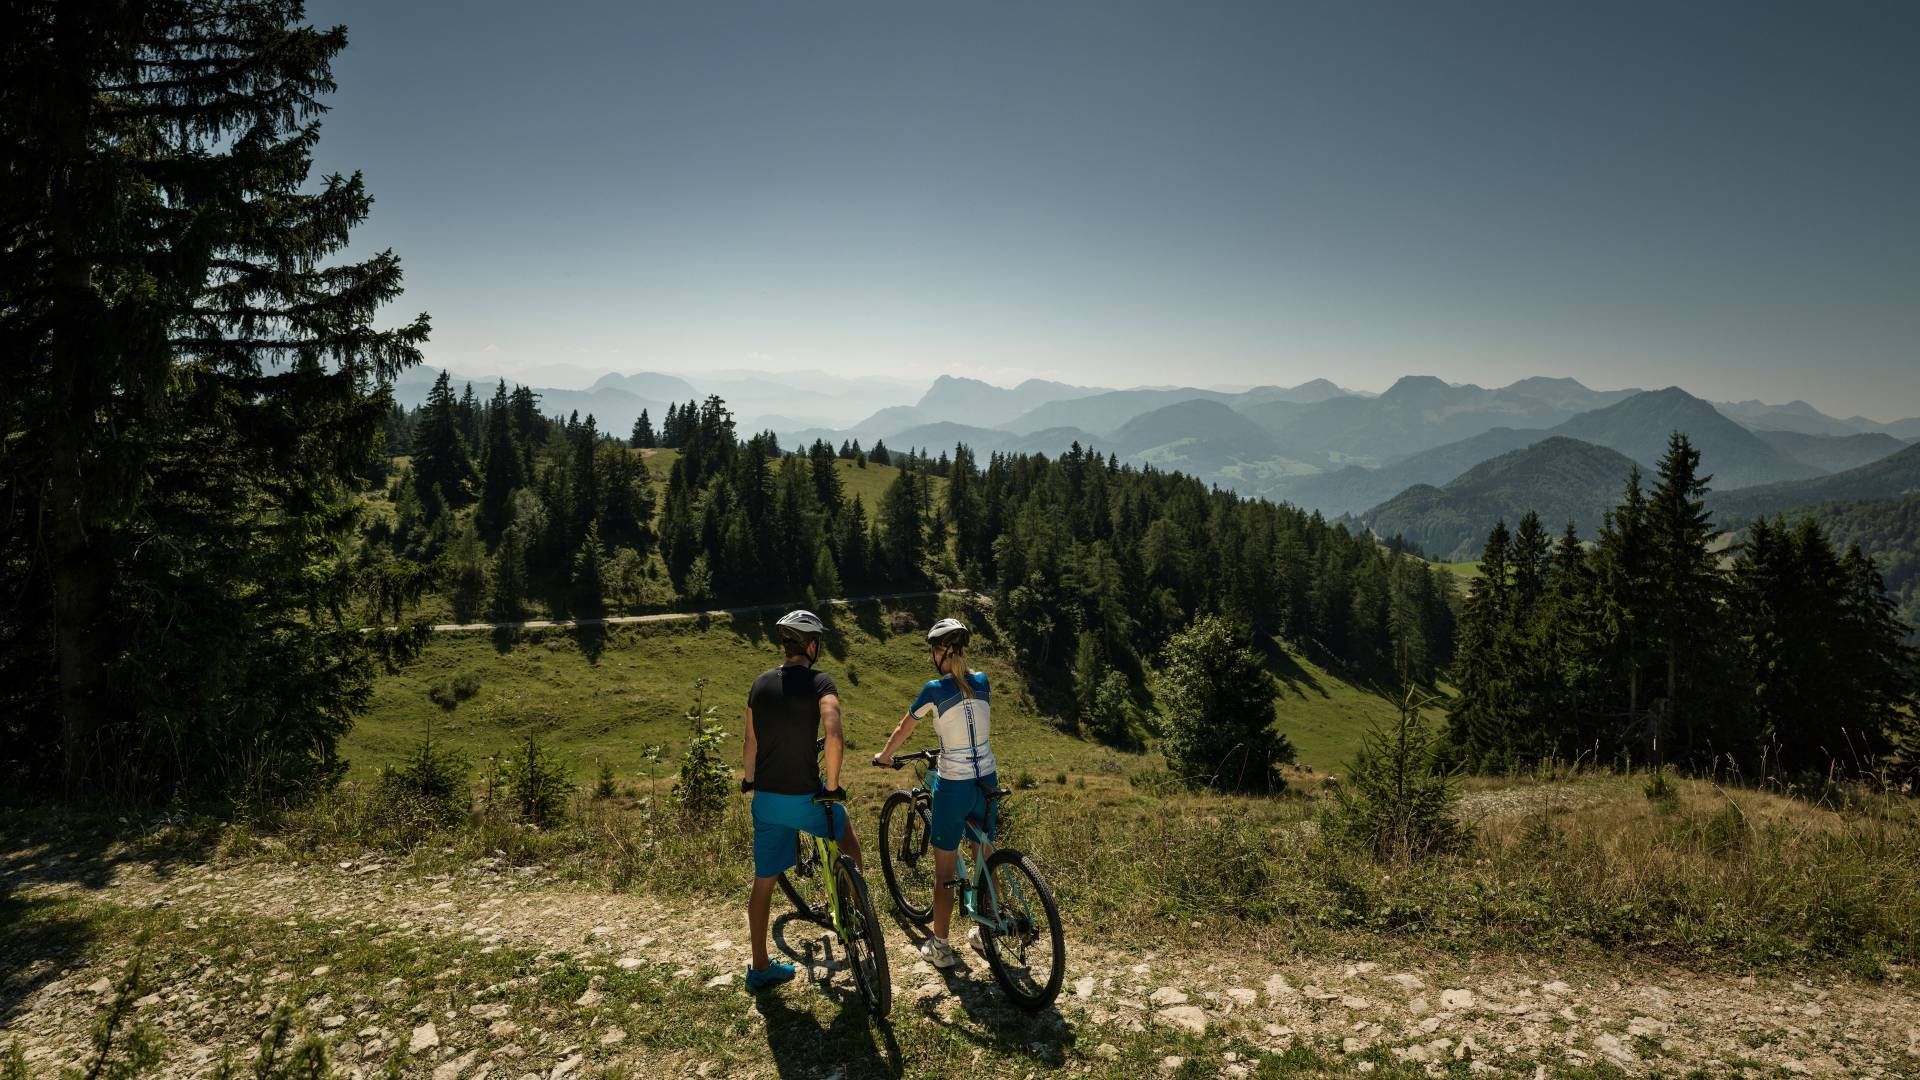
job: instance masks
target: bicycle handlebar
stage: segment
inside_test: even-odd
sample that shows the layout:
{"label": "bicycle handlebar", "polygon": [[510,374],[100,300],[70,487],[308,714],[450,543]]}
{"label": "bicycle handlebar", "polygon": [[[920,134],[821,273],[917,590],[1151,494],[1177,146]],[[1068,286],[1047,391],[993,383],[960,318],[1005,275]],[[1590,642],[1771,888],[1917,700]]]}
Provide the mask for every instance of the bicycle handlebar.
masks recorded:
{"label": "bicycle handlebar", "polygon": [[937,759],[941,751],[937,748],[933,748],[902,755],[896,755],[890,767],[896,771],[910,763],[923,760],[930,764]]}

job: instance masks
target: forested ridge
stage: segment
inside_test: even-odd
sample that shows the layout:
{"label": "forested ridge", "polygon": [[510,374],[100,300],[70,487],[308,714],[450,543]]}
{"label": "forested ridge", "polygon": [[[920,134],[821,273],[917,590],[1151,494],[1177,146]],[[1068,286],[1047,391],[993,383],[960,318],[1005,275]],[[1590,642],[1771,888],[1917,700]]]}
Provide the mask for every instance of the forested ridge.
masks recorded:
{"label": "forested ridge", "polygon": [[[517,617],[533,593],[557,611],[592,615],[608,610],[609,594],[661,605],[821,598],[883,590],[962,586],[995,596],[993,623],[1048,711],[1121,743],[1137,743],[1148,670],[1167,641],[1203,614],[1225,616],[1239,641],[1271,650],[1275,637],[1366,677],[1388,677],[1401,668],[1422,682],[1434,679],[1452,656],[1454,590],[1451,576],[1399,550],[1290,507],[1237,497],[1180,474],[1129,466],[1076,446],[1060,457],[993,454],[982,464],[964,444],[938,455],[815,443],[804,452],[784,452],[770,432],[742,438],[719,398],[674,409],[657,433],[647,417],[624,442],[598,432],[591,418],[549,418],[518,407],[502,385],[486,404],[441,385],[423,409],[394,416],[388,430],[410,450],[412,464],[390,479],[398,514],[369,530],[360,557],[396,578],[424,577],[452,591],[457,617]],[[845,462],[891,466],[892,478],[872,505],[844,490]],[[657,500],[640,456],[656,448],[674,453]],[[486,432],[477,460],[465,449],[468,431]]]}
{"label": "forested ridge", "polygon": [[1920,730],[1914,719],[1920,695],[1920,661],[1874,561],[1857,543],[1840,543],[1814,518],[1755,520],[1727,561],[1711,544],[1718,531],[1704,503],[1709,478],[1699,473],[1699,453],[1684,435],[1674,434],[1651,490],[1635,470],[1591,548],[1570,527],[1557,540],[1531,511],[1511,530],[1501,521],[1492,531],[1461,620],[1450,733],[1455,758],[1470,767],[1501,772],[1549,760],[1682,765],[1748,777],[1877,774],[1909,783],[1920,769]]}

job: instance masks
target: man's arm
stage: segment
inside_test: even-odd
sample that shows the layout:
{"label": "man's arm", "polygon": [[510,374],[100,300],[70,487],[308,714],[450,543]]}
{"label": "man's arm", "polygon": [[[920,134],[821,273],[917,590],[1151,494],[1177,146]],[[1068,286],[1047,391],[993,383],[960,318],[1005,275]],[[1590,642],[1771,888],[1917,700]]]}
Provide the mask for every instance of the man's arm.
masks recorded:
{"label": "man's arm", "polygon": [[745,710],[745,722],[743,740],[743,759],[742,778],[749,785],[754,781],[754,777],[757,743],[754,726],[753,711],[749,705]]}
{"label": "man's arm", "polygon": [[840,703],[837,694],[826,694],[819,698],[819,707],[825,738],[825,755],[826,785],[829,790],[840,790],[839,780],[844,748]]}

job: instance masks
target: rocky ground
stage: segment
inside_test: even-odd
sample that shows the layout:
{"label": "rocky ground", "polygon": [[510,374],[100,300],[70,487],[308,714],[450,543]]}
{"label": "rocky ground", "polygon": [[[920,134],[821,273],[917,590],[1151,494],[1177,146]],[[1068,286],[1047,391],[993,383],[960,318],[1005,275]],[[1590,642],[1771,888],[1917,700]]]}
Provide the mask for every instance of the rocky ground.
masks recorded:
{"label": "rocky ground", "polygon": [[1314,1073],[1398,1075],[1790,1075],[1920,1076],[1920,1000],[1911,971],[1893,970],[1882,981],[1703,974],[1628,960],[1541,961],[1512,956],[1410,960],[1405,952],[1294,960],[1231,943],[1156,951],[1121,946],[1092,927],[1070,925],[1068,983],[1056,1010],[1031,1018],[1004,1008],[982,960],[946,978],[919,959],[904,928],[888,923],[896,998],[892,1025],[872,1025],[846,1000],[850,979],[819,929],[791,916],[777,923],[777,944],[810,975],[757,1002],[741,988],[745,924],[738,907],[601,891],[565,883],[549,870],[486,860],[434,875],[389,858],[301,864],[283,853],[179,864],[33,848],[0,856],[0,893],[10,910],[0,954],[0,1051],[13,1042],[36,1077],[87,1057],[91,1029],[135,953],[150,957],[154,972],[133,1013],[165,1036],[168,1075],[205,1076],[222,1053],[246,1053],[277,1003],[296,1005],[302,1029],[323,1038],[341,1075],[458,1077],[943,1075],[967,1066],[983,1077],[1061,1070],[1106,1075],[1248,1076],[1292,1063]]}

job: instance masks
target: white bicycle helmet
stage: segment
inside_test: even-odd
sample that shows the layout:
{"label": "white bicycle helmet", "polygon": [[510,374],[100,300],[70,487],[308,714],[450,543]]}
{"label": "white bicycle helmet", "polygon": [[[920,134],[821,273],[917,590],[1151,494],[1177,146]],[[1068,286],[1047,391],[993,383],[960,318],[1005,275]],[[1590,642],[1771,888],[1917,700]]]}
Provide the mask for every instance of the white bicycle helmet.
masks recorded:
{"label": "white bicycle helmet", "polygon": [[827,630],[824,624],[813,612],[803,609],[796,609],[783,616],[776,624],[778,631],[783,638],[802,643],[822,637]]}
{"label": "white bicycle helmet", "polygon": [[971,631],[965,624],[955,618],[947,618],[939,621],[927,632],[926,639],[929,645],[950,644],[964,648],[970,640]]}

